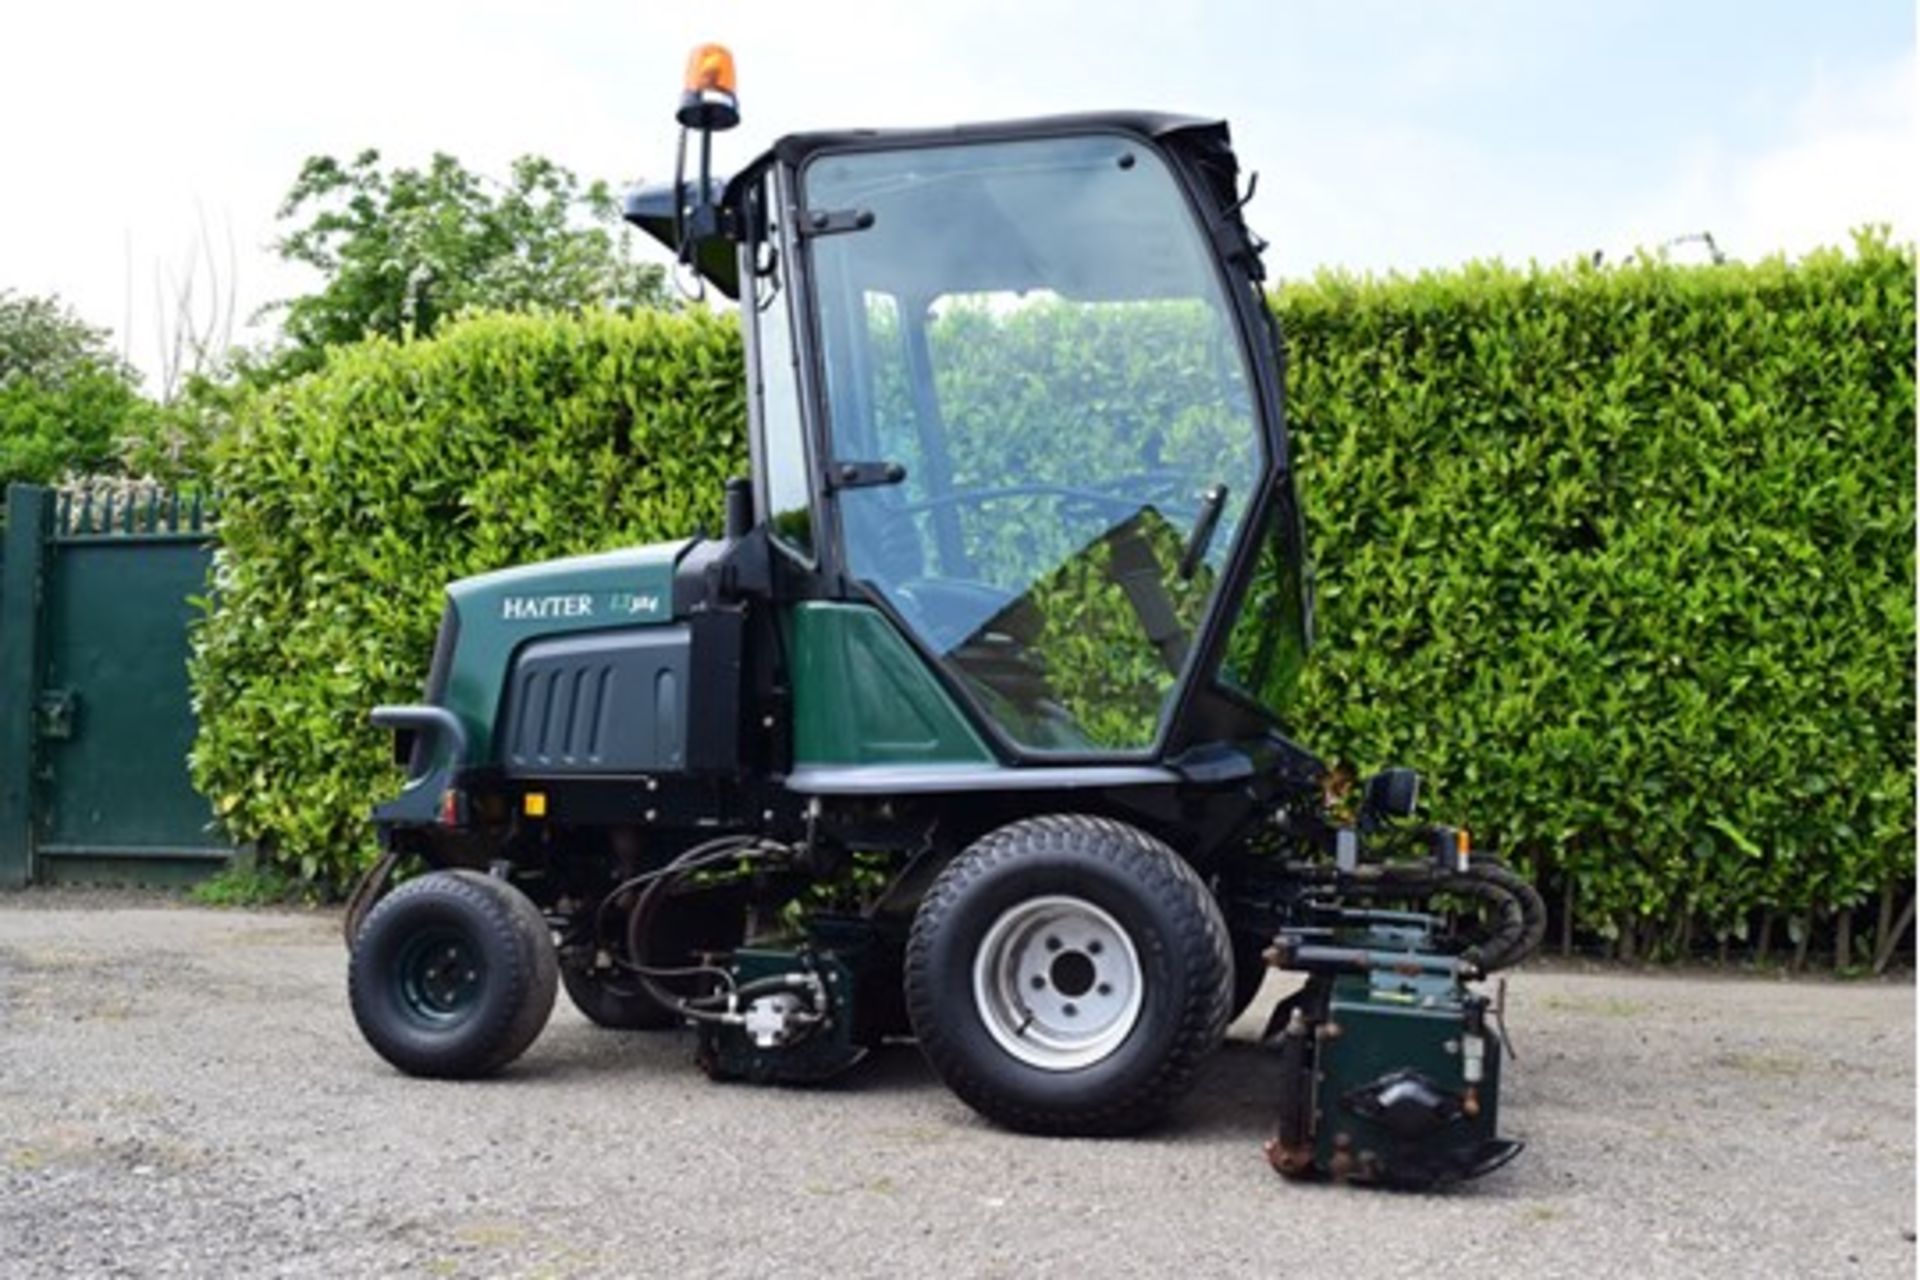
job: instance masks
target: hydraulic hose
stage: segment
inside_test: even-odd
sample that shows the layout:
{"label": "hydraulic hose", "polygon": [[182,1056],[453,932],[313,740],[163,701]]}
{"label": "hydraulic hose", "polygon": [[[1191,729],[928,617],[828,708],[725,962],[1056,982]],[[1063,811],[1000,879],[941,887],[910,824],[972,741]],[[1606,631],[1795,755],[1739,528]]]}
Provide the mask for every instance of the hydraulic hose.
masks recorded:
{"label": "hydraulic hose", "polygon": [[1547,924],[1545,903],[1532,885],[1509,869],[1497,863],[1481,859],[1462,871],[1444,871],[1427,864],[1366,864],[1348,873],[1320,864],[1293,864],[1288,871],[1307,884],[1323,884],[1343,895],[1404,900],[1451,894],[1474,899],[1490,908],[1494,920],[1487,938],[1462,952],[1460,958],[1484,975],[1517,964],[1535,951],[1544,939]]}
{"label": "hydraulic hose", "polygon": [[1463,956],[1487,974],[1517,964],[1537,950],[1544,938],[1547,924],[1545,903],[1535,888],[1511,870],[1496,863],[1482,862],[1445,879],[1443,891],[1473,897],[1490,905],[1497,918],[1490,937],[1478,947],[1469,949]]}
{"label": "hydraulic hose", "polygon": [[699,1012],[688,1008],[689,1001],[696,999],[670,989],[657,980],[655,974],[716,972],[725,977],[724,971],[697,965],[676,970],[651,969],[644,964],[648,935],[655,915],[672,890],[685,877],[710,866],[746,858],[765,858],[790,853],[788,846],[769,843],[755,836],[723,837],[689,848],[660,869],[634,877],[616,888],[602,903],[602,909],[622,893],[642,884],[646,885],[628,916],[626,934],[627,963],[623,966],[636,980],[645,993],[664,1007],[699,1016]]}

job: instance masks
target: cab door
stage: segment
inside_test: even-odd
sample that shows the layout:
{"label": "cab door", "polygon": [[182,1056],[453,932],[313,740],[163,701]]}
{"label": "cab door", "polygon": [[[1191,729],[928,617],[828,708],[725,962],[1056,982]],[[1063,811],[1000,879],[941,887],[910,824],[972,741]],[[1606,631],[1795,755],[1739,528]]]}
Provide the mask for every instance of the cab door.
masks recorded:
{"label": "cab door", "polygon": [[818,464],[809,445],[803,406],[809,400],[811,373],[800,359],[795,325],[799,319],[788,282],[790,265],[794,260],[790,230],[783,223],[782,211],[792,206],[783,193],[780,169],[771,166],[746,193],[743,210],[750,232],[744,243],[740,304],[749,376],[750,441],[757,521],[766,525],[775,546],[807,568],[817,566],[823,532],[816,517],[821,505],[816,483]]}

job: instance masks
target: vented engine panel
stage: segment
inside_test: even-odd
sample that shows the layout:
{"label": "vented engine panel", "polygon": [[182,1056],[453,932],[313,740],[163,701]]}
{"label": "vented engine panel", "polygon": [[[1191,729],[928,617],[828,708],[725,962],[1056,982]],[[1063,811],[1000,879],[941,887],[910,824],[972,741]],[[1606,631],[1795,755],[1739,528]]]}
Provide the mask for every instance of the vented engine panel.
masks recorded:
{"label": "vented engine panel", "polygon": [[678,770],[685,767],[690,639],[686,625],[672,625],[542,639],[526,645],[513,663],[500,755],[509,774],[589,774]]}

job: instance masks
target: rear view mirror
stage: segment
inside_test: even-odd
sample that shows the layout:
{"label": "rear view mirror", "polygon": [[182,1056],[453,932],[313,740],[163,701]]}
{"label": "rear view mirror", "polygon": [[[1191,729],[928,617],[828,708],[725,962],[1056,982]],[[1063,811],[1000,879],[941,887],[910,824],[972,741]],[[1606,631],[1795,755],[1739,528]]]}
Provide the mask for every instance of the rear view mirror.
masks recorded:
{"label": "rear view mirror", "polygon": [[1363,812],[1372,817],[1379,818],[1412,816],[1417,804],[1420,779],[1419,772],[1410,768],[1396,767],[1383,770],[1371,776],[1365,784],[1362,802]]}

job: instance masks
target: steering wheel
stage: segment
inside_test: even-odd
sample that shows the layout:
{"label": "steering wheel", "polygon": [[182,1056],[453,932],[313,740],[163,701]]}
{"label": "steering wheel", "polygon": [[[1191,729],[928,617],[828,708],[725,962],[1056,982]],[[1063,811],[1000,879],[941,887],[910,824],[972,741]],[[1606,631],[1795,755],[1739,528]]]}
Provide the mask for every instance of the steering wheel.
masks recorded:
{"label": "steering wheel", "polygon": [[1120,477],[1090,485],[1072,485],[1042,482],[960,489],[893,508],[891,515],[911,516],[948,507],[977,506],[1021,497],[1057,497],[1087,510],[1128,518],[1149,504],[1164,513],[1185,514],[1197,512],[1198,500],[1177,496],[1177,488],[1189,477],[1170,469],[1159,469]]}
{"label": "steering wheel", "polygon": [[1117,477],[1088,486],[1105,493],[1120,491],[1120,496],[1158,499],[1162,503],[1179,504],[1194,482],[1194,477],[1187,471],[1172,467],[1162,466]]}
{"label": "steering wheel", "polygon": [[[1168,517],[1198,519],[1200,497],[1180,492],[1192,481],[1189,473],[1171,468],[1155,468],[1083,485],[1039,482],[960,489],[909,503],[889,504],[874,513],[890,524],[945,509],[985,507],[993,503],[1022,498],[1057,498],[1066,517],[1100,519],[1108,527],[1133,518],[1149,507]],[[1020,597],[1017,592],[973,578],[932,576],[922,572],[898,578],[886,589],[922,636],[943,650],[964,642],[984,623],[1005,613]]]}

